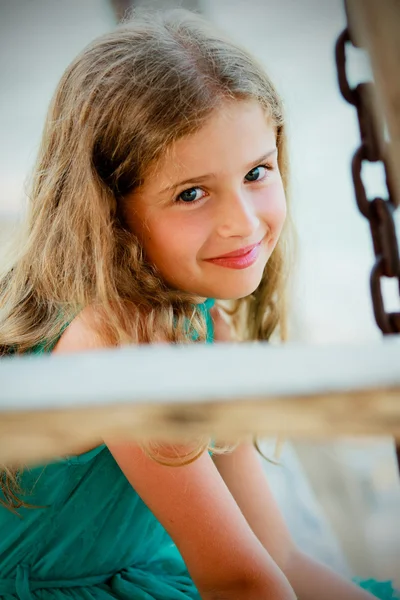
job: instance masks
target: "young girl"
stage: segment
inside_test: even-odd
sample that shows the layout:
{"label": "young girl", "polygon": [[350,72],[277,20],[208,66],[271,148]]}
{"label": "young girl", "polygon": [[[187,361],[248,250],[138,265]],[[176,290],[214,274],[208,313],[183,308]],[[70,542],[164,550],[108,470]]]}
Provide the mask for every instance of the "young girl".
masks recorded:
{"label": "young girl", "polygon": [[[197,342],[237,339],[268,340],[276,329],[285,336],[284,288],[290,230],[286,195],[288,180],[285,128],[279,96],[260,66],[251,56],[193,13],[177,10],[140,16],[92,42],[67,69],[56,90],[47,119],[30,199],[26,237],[0,280],[0,345],[2,354],[79,352],[126,343]],[[8,467],[2,470],[0,520],[0,595],[8,600],[57,597],[104,600],[115,598],[131,600],[247,599],[367,600],[373,596],[305,556],[293,542],[269,490],[256,450],[247,442],[226,453],[216,440],[213,457],[206,441],[172,446],[99,439],[96,448],[77,448],[75,457],[56,458],[49,465],[22,470]]]}

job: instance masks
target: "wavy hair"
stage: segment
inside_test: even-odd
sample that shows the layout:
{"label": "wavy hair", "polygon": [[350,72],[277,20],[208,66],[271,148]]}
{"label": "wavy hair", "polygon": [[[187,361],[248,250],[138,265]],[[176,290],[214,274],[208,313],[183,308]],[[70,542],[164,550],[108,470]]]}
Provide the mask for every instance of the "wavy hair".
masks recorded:
{"label": "wavy hair", "polygon": [[[57,87],[49,108],[29,194],[23,238],[19,239],[0,276],[0,354],[25,353],[38,344],[51,345],[64,325],[87,305],[100,307],[98,327],[111,346],[130,342],[151,343],[156,332],[170,342],[188,343],[187,323],[197,332],[197,341],[205,341],[206,329],[204,315],[194,308],[194,296],[166,285],[155,267],[147,262],[138,239],[128,230],[123,217],[124,199],[138,188],[152,165],[178,140],[199,130],[211,115],[227,101],[257,100],[276,129],[279,167],[287,197],[288,183],[287,140],[281,99],[262,67],[253,56],[197,14],[183,9],[166,11],[135,11],[132,18],[88,45],[66,69]],[[275,330],[284,338],[286,330],[286,285],[289,261],[291,219],[289,213],[279,241],[266,266],[260,285],[249,297],[221,304],[238,340],[268,340]],[[205,440],[185,458],[192,461],[208,444]],[[4,482],[5,470],[0,485],[9,500],[14,494]]]}

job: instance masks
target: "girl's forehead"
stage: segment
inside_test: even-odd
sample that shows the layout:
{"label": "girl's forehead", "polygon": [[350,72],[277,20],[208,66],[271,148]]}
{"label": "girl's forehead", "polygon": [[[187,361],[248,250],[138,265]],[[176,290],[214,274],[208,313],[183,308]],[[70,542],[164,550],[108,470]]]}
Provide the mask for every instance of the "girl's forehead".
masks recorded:
{"label": "girl's forehead", "polygon": [[174,180],[186,174],[190,177],[200,176],[210,168],[215,169],[220,165],[222,170],[227,166],[237,161],[238,165],[250,163],[258,157],[274,148],[276,139],[276,128],[261,105],[255,101],[237,101],[228,103],[212,113],[203,126],[193,133],[179,139],[170,145],[165,152],[150,168],[145,181],[150,177],[153,182],[159,182],[165,179],[168,186],[168,179]]}

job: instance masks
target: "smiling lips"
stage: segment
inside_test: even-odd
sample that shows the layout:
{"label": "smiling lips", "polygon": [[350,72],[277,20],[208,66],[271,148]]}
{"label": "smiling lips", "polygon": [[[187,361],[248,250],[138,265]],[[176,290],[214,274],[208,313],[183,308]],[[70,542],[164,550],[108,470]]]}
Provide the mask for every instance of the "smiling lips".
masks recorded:
{"label": "smiling lips", "polygon": [[255,263],[259,255],[261,247],[262,240],[256,244],[251,245],[221,256],[204,260],[223,267],[237,269],[244,269]]}

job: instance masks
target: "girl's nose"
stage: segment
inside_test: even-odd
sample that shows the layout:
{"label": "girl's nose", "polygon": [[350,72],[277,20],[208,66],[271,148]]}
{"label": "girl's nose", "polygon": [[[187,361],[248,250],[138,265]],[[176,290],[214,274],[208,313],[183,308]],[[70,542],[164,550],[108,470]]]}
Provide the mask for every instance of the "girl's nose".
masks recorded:
{"label": "girl's nose", "polygon": [[258,216],[250,194],[245,191],[239,191],[237,192],[231,192],[227,194],[225,199],[221,201],[220,210],[218,221],[218,232],[221,237],[234,237],[251,238],[255,232],[259,231],[260,221]]}

